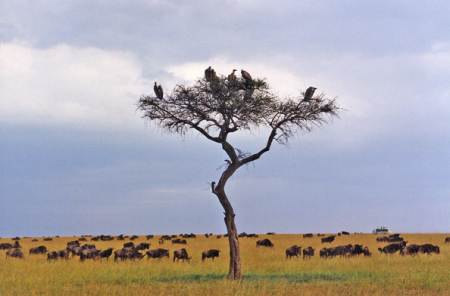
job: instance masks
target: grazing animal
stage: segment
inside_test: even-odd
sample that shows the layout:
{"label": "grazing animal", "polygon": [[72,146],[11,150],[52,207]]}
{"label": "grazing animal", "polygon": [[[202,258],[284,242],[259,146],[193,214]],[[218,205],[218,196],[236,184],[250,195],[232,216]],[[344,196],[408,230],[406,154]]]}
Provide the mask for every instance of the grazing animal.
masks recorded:
{"label": "grazing animal", "polygon": [[429,255],[431,255],[431,253],[435,253],[438,254],[440,253],[440,249],[436,244],[436,246],[429,244],[425,244],[420,246],[423,248],[423,252]]}
{"label": "grazing animal", "polygon": [[445,242],[443,243],[450,243],[450,237],[446,237],[448,238],[445,238]]}
{"label": "grazing animal", "polygon": [[363,252],[364,256],[371,256],[372,254],[369,250],[367,246],[365,248],[364,246]]}
{"label": "grazing animal", "polygon": [[256,243],[256,247],[263,246],[268,247],[272,247],[274,246],[272,242],[268,239],[264,239],[262,240],[258,240]]}
{"label": "grazing animal", "polygon": [[84,261],[86,259],[93,259],[95,260],[100,258],[100,255],[101,251],[99,250],[91,249],[82,250],[82,251],[80,255],[80,261]]}
{"label": "grazing animal", "polygon": [[156,81],[154,85],[154,89],[155,95],[156,95],[158,99],[162,100],[163,98],[163,89],[161,85],[158,86]]}
{"label": "grazing animal", "polygon": [[402,249],[406,244],[408,242],[402,241],[404,242],[398,243],[390,244],[382,248],[378,248],[378,250],[382,253],[389,254],[393,254],[398,251]]}
{"label": "grazing animal", "polygon": [[12,244],[8,243],[1,243],[0,246],[0,250],[8,250],[12,248]]}
{"label": "grazing animal", "polygon": [[312,238],[313,236],[313,234],[311,233],[306,233],[308,234],[303,234],[303,238]]}
{"label": "grazing animal", "polygon": [[151,258],[155,258],[162,259],[160,258],[165,257],[169,258],[169,249],[165,249],[159,248],[158,249],[150,250],[146,252],[147,258],[147,259]]}
{"label": "grazing animal", "polygon": [[67,247],[71,246],[75,246],[79,247],[80,245],[79,241],[77,240],[75,241],[71,241],[67,243]]}
{"label": "grazing animal", "polygon": [[336,236],[334,235],[324,238],[321,238],[321,243],[329,243],[333,242]]}
{"label": "grazing animal", "polygon": [[188,257],[188,254],[185,248],[181,248],[183,249],[175,250],[174,253],[173,261],[174,263],[176,258],[177,259],[177,263],[181,258],[183,260],[181,261],[187,260],[187,262],[190,262],[190,259],[193,257]]}
{"label": "grazing animal", "polygon": [[70,252],[70,250],[66,248],[67,249],[59,250],[61,251],[56,251],[57,255],[57,257],[61,258],[62,259],[68,259]]}
{"label": "grazing animal", "polygon": [[133,242],[127,242],[129,243],[125,243],[123,244],[124,248],[134,248],[135,246]]}
{"label": "grazing animal", "polygon": [[150,245],[150,243],[141,243],[137,245],[136,248],[138,250],[142,250],[149,249]]}
{"label": "grazing animal", "polygon": [[110,256],[112,255],[112,252],[114,248],[107,248],[109,249],[100,252],[100,258],[106,258],[108,262]]}
{"label": "grazing animal", "polygon": [[44,246],[38,246],[40,247],[31,248],[29,251],[30,256],[32,254],[46,254],[47,252],[47,248]]}
{"label": "grazing animal", "polygon": [[24,258],[24,256],[23,252],[19,249],[11,249],[6,252],[6,259],[8,259],[8,257],[14,258],[18,258],[20,259]]}
{"label": "grazing animal", "polygon": [[327,258],[327,248],[324,248],[319,251],[320,258]]}
{"label": "grazing animal", "polygon": [[206,257],[207,258],[212,258],[212,260],[213,262],[215,257],[219,257],[219,254],[220,250],[214,249],[210,249],[210,250],[202,252],[202,261],[204,261]]}
{"label": "grazing animal", "polygon": [[309,257],[314,256],[314,253],[315,249],[313,249],[310,245],[310,247],[303,249],[303,259],[305,259],[305,257],[311,258]]}
{"label": "grazing animal", "polygon": [[382,236],[384,237],[380,237],[376,238],[376,241],[379,242],[389,242],[389,238],[386,236]]}
{"label": "grazing animal", "polygon": [[12,248],[19,249],[17,248],[22,248],[19,243],[18,241],[15,241],[12,247]]}
{"label": "grazing animal", "polygon": [[56,260],[58,257],[57,253],[55,252],[57,251],[55,251],[47,253],[47,261],[52,260]]}
{"label": "grazing animal", "polygon": [[291,259],[292,256],[296,256],[298,259],[298,254],[301,254],[301,250],[302,246],[293,245],[293,246],[287,249],[286,250],[286,259]]}
{"label": "grazing animal", "polygon": [[315,91],[318,88],[312,87],[310,87],[306,90],[303,101],[309,101],[311,100],[313,96]]}

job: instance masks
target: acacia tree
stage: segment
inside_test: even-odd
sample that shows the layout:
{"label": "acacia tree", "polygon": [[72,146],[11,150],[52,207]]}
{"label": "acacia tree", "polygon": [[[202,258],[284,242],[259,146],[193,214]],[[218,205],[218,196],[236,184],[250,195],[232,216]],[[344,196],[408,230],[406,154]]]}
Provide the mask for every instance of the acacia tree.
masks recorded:
{"label": "acacia tree", "polygon": [[[230,250],[230,263],[228,275],[229,279],[238,280],[242,279],[240,248],[235,221],[235,214],[232,206],[225,192],[225,186],[228,180],[237,169],[258,159],[271,148],[273,140],[285,146],[291,138],[300,131],[309,131],[313,128],[330,122],[340,109],[336,104],[335,99],[328,99],[322,94],[313,96],[315,88],[310,88],[295,98],[288,97],[283,99],[272,93],[264,79],[254,79],[218,76],[206,77],[198,79],[193,86],[176,85],[171,94],[164,96],[157,92],[158,97],[142,95],[137,105],[138,109],[144,112],[143,118],[154,123],[160,128],[165,131],[183,136],[190,130],[197,131],[207,139],[219,144],[229,157],[226,161],[226,165],[218,182],[211,182],[212,193],[216,195],[224,210],[225,220],[228,235]],[[267,141],[260,151],[254,153],[244,153],[239,149],[234,147],[227,139],[230,134],[257,128],[263,128],[269,131]]]}

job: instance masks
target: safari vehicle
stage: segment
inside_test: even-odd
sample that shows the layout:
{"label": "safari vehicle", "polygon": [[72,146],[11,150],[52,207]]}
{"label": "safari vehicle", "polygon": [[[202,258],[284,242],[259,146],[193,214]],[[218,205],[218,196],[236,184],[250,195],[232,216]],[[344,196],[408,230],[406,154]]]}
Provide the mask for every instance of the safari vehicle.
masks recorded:
{"label": "safari vehicle", "polygon": [[388,228],[383,226],[379,226],[381,227],[378,227],[371,232],[374,234],[390,234],[392,233],[391,229]]}

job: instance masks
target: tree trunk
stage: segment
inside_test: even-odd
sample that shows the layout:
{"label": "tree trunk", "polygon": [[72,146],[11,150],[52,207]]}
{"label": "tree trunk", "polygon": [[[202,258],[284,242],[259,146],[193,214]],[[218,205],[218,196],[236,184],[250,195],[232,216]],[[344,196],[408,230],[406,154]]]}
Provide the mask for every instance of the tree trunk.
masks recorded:
{"label": "tree trunk", "polygon": [[224,191],[223,187],[219,188],[216,188],[215,194],[218,196],[219,200],[223,207],[225,211],[225,216],[224,220],[226,225],[229,243],[230,249],[230,263],[229,270],[227,278],[231,280],[241,280],[242,278],[241,260],[240,253],[240,246],[239,242],[237,229],[235,223],[235,216],[234,211]]}

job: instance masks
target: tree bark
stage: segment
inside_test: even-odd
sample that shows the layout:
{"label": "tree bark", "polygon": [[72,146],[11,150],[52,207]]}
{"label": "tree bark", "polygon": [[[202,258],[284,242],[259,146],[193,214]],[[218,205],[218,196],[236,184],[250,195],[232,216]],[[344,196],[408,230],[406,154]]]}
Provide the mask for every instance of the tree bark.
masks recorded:
{"label": "tree bark", "polygon": [[235,223],[235,216],[234,211],[222,187],[220,191],[216,193],[225,211],[225,217],[224,219],[227,230],[228,237],[230,249],[230,264],[228,273],[227,278],[231,280],[241,280],[242,278],[241,260],[240,253],[240,246],[237,229]]}

